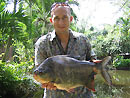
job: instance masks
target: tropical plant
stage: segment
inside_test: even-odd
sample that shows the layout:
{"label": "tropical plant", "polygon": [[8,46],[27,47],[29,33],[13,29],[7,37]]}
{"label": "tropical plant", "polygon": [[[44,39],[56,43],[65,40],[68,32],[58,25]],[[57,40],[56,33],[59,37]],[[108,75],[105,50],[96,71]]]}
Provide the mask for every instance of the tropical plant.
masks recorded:
{"label": "tropical plant", "polygon": [[34,82],[34,81],[30,75],[29,76],[29,71],[30,73],[33,67],[32,64],[33,66],[33,60],[31,60],[27,62],[22,62],[18,64],[19,63],[11,62],[11,63],[9,62],[7,63],[0,61],[0,89],[1,87],[0,92],[0,97],[5,98],[11,98],[9,97],[17,98],[23,96],[24,98],[28,98],[32,96],[33,96],[32,92],[36,91],[37,86],[38,87]]}
{"label": "tropical plant", "polygon": [[2,39],[4,39],[5,43],[4,41],[4,46],[6,46],[5,49],[5,53],[2,60],[5,61],[9,50],[9,48],[12,44],[14,41],[15,40],[20,40],[24,42],[22,43],[26,43],[28,38],[27,37],[29,36],[25,36],[29,34],[26,32],[23,33],[23,31],[25,31],[27,23],[28,17],[26,16],[25,15],[22,8],[20,9],[15,13],[10,13],[3,8],[5,8],[5,4],[3,7],[4,2],[1,2],[0,6],[1,10],[0,15],[1,13],[0,18],[0,31]]}
{"label": "tropical plant", "polygon": [[125,69],[129,70],[130,68],[130,59],[124,59],[123,56],[117,56],[114,58],[113,65],[114,67],[118,69]]}

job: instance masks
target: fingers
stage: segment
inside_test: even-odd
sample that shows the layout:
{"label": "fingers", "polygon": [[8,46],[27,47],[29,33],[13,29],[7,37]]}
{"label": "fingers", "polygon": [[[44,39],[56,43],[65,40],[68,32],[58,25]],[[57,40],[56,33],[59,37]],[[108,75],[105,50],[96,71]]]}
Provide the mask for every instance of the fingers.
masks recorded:
{"label": "fingers", "polygon": [[75,92],[74,88],[70,89],[69,88],[68,92],[71,93]]}
{"label": "fingers", "polygon": [[42,86],[42,88],[46,88],[48,84],[49,83],[43,83]]}
{"label": "fingers", "polygon": [[48,83],[46,83],[42,84],[42,88],[46,88],[52,90],[56,90],[57,88],[58,87],[54,86],[54,84],[50,82]]}
{"label": "fingers", "polygon": [[47,89],[54,90],[56,90],[56,86],[54,86],[54,84],[50,82],[49,82],[47,86]]}

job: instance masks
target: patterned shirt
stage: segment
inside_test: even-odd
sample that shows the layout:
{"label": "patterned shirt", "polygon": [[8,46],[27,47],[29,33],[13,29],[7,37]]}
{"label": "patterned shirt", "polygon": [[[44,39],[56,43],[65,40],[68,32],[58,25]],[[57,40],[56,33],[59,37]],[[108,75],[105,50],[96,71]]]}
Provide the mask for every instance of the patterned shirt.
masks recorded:
{"label": "patterned shirt", "polygon": [[[60,41],[57,36],[56,37],[55,31],[49,33],[39,38],[35,45],[35,65],[37,66],[41,64],[46,58],[57,55],[67,55],[78,58],[80,60],[89,60],[94,57],[95,57],[95,55],[93,51],[91,51],[91,46],[89,40],[83,35],[85,34],[75,32],[71,30],[70,29],[69,39],[66,50],[64,50],[60,42]],[[73,93],[69,93],[63,90],[49,90],[45,89],[44,92],[44,98],[92,98],[92,93],[87,88],[81,87],[77,87],[79,88],[75,88],[75,92]]]}

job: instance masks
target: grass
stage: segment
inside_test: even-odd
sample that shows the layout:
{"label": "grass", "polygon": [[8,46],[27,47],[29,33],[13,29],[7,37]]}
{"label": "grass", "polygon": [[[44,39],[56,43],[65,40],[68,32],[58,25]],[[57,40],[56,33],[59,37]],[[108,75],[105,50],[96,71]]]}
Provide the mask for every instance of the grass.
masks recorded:
{"label": "grass", "polygon": [[97,75],[96,79],[95,80],[95,88],[96,92],[94,92],[94,98],[130,98],[130,85],[129,84],[127,85],[123,85],[119,84],[115,85],[115,84],[112,86],[110,86],[105,83],[100,75]]}

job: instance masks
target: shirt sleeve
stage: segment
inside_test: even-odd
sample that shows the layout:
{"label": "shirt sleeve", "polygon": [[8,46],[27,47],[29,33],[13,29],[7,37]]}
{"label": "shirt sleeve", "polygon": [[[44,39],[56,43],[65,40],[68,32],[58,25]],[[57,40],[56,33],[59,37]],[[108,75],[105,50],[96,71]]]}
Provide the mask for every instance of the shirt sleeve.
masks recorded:
{"label": "shirt sleeve", "polygon": [[86,42],[87,50],[86,56],[86,60],[89,60],[96,59],[96,55],[92,48],[89,40],[87,39],[89,38],[86,38]]}
{"label": "shirt sleeve", "polygon": [[46,47],[45,42],[41,42],[37,41],[35,45],[35,65],[36,67],[40,65],[47,57],[47,55],[45,47],[45,45]]}
{"label": "shirt sleeve", "polygon": [[87,49],[86,58],[87,62],[89,60],[91,60],[91,45],[88,39],[86,37],[86,45]]}
{"label": "shirt sleeve", "polygon": [[97,57],[93,49],[91,49],[91,60],[94,59],[95,59],[96,61]]}

